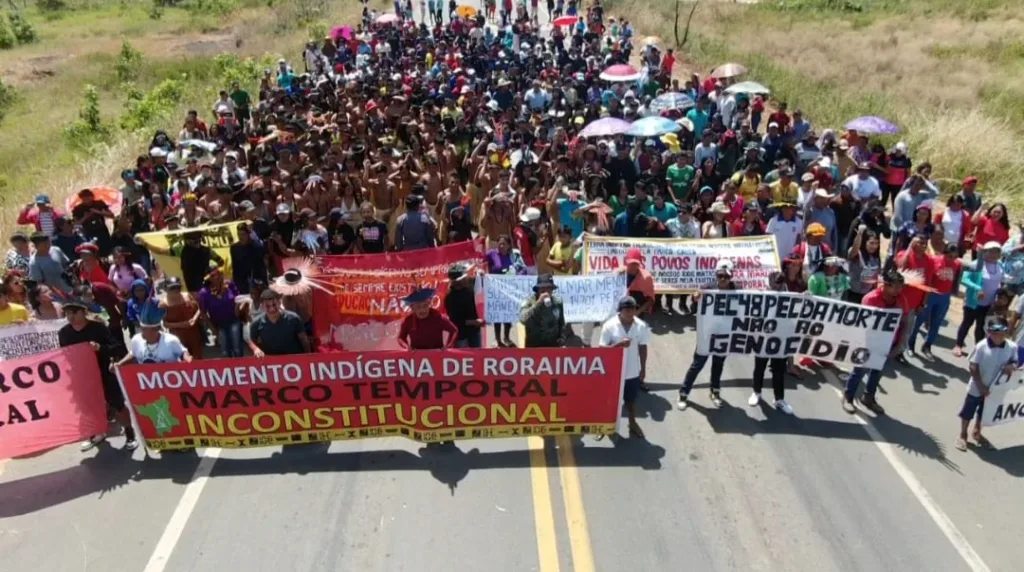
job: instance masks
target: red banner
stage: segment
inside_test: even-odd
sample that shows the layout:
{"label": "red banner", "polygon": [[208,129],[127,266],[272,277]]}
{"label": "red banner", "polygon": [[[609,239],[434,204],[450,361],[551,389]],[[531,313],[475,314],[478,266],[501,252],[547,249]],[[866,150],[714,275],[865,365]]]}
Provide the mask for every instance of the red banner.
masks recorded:
{"label": "red banner", "polygon": [[106,406],[104,401],[102,380],[94,351],[87,343],[64,348],[0,363],[0,459],[30,455],[107,431]]}
{"label": "red banner", "polygon": [[611,434],[619,416],[623,352],[620,348],[560,348],[556,349],[486,349],[443,351],[386,351],[303,355],[122,366],[118,372],[146,443],[156,449],[265,446],[377,437],[400,436],[427,442],[461,439],[558,434]]}
{"label": "red banner", "polygon": [[433,303],[443,313],[443,301],[448,289],[447,273],[450,266],[458,262],[473,264],[479,263],[482,257],[482,241],[458,243],[437,248],[395,253],[315,257],[318,279],[329,284],[332,295],[315,289],[313,295],[314,315],[314,331],[322,347],[338,350],[361,351],[399,349],[396,338],[402,320],[408,311],[401,300],[418,284],[436,289],[438,294]]}

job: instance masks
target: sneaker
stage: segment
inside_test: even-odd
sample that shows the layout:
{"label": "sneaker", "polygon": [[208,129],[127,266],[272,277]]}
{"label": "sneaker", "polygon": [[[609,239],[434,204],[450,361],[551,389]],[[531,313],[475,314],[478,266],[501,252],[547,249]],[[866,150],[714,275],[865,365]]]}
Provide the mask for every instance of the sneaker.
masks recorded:
{"label": "sneaker", "polygon": [[774,404],[775,409],[783,412],[788,415],[793,415],[793,410],[791,406],[783,399],[777,399]]}
{"label": "sneaker", "polygon": [[845,412],[849,414],[854,414],[856,411],[853,401],[847,399],[844,395],[841,399],[842,408]]}
{"label": "sneaker", "polygon": [[80,446],[80,451],[85,452],[89,451],[95,448],[106,440],[106,435],[95,435],[88,440],[81,443]]}
{"label": "sneaker", "polygon": [[140,443],[137,439],[133,438],[134,439],[127,440],[124,446],[124,450],[131,452],[135,450],[139,447]]}
{"label": "sneaker", "polygon": [[751,407],[755,407],[760,403],[761,399],[761,394],[758,392],[753,392],[748,400],[748,405]]}
{"label": "sneaker", "polygon": [[901,353],[895,358],[896,362],[902,365],[909,365],[909,362],[906,357],[905,354]]}
{"label": "sneaker", "polygon": [[931,346],[929,345],[923,345],[921,349],[921,354],[925,357],[930,359],[934,357],[931,350]]}
{"label": "sneaker", "polygon": [[867,397],[861,396],[860,401],[861,405],[871,411],[877,415],[883,415],[885,412],[884,408],[872,397]]}
{"label": "sneaker", "polygon": [[687,409],[688,405],[688,395],[686,394],[680,393],[678,399],[677,403],[677,407],[680,411]]}
{"label": "sneaker", "polygon": [[721,407],[723,405],[723,401],[720,396],[719,392],[711,389],[710,394],[710,399],[713,405],[717,407]]}

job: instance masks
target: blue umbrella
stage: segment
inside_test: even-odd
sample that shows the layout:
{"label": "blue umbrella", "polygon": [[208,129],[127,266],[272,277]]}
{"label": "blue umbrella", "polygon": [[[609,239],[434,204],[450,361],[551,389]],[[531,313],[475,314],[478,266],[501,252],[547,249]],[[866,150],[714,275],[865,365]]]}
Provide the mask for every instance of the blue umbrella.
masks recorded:
{"label": "blue umbrella", "polygon": [[661,95],[652,100],[648,107],[651,112],[658,114],[671,110],[686,110],[695,106],[695,103],[692,98],[685,94],[677,92],[669,92]]}
{"label": "blue umbrella", "polygon": [[630,130],[626,133],[629,135],[643,137],[653,137],[680,131],[682,127],[672,120],[658,116],[650,116],[638,120],[632,123]]}

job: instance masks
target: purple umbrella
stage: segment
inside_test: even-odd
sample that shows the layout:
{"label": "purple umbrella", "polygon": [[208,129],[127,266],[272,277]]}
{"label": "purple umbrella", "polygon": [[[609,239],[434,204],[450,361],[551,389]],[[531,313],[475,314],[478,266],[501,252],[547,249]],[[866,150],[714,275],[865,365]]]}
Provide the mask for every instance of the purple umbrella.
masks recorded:
{"label": "purple umbrella", "polygon": [[335,26],[331,31],[330,35],[332,39],[336,41],[340,38],[347,40],[351,40],[352,36],[353,30],[351,26]]}
{"label": "purple umbrella", "polygon": [[584,137],[594,137],[611,136],[625,133],[629,131],[632,126],[630,122],[617,118],[607,117],[593,122],[585,126],[580,135]]}
{"label": "purple umbrella", "polygon": [[857,131],[858,133],[877,134],[896,134],[900,131],[897,126],[884,119],[874,116],[863,116],[854,119],[845,125],[846,129]]}

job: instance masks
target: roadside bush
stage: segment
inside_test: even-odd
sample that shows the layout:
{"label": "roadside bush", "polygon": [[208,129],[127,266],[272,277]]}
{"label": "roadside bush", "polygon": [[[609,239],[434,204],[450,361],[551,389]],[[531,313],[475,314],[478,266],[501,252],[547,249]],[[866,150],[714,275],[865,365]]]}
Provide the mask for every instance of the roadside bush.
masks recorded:
{"label": "roadside bush", "polygon": [[159,20],[163,18],[165,5],[163,0],[153,0],[151,5],[147,13],[148,17],[153,20]]}
{"label": "roadside bush", "polygon": [[222,86],[226,88],[236,81],[243,87],[250,86],[259,79],[263,69],[273,68],[275,57],[269,54],[263,56],[259,59],[249,58],[241,58],[235,54],[229,53],[219,54],[215,59],[216,71],[221,80]]}
{"label": "roadside bush", "polygon": [[0,49],[11,49],[17,45],[17,40],[5,18],[0,17]]}
{"label": "roadside bush", "polygon": [[183,7],[194,17],[199,16],[225,16],[230,14],[238,7],[237,0],[189,0],[180,4]]}
{"label": "roadside bush", "polygon": [[65,141],[69,147],[79,150],[88,150],[96,144],[108,140],[112,134],[112,128],[101,120],[99,105],[99,94],[95,86],[87,85],[84,91],[84,100],[79,112],[79,119],[66,126],[64,130]]}
{"label": "roadside bush", "polygon": [[25,17],[19,11],[12,11],[8,16],[12,33],[19,44],[25,44],[32,43],[38,40],[37,34],[34,29]]}
{"label": "roadside bush", "polygon": [[69,8],[66,0],[37,0],[37,6],[41,12],[58,12],[66,10]]}
{"label": "roadside bush", "polygon": [[8,109],[17,101],[17,94],[15,90],[0,80],[0,122],[1,124]]}
{"label": "roadside bush", "polygon": [[118,80],[123,83],[133,81],[137,79],[143,62],[143,54],[139,50],[134,48],[132,44],[126,40],[123,40],[120,52],[117,60],[114,66]]}
{"label": "roadside bush", "polygon": [[125,104],[126,112],[120,119],[121,127],[129,131],[133,131],[151,126],[155,122],[165,117],[171,112],[184,96],[185,92],[184,78],[180,79],[166,79],[159,83],[150,91],[140,96],[137,90],[129,93],[129,97]]}

